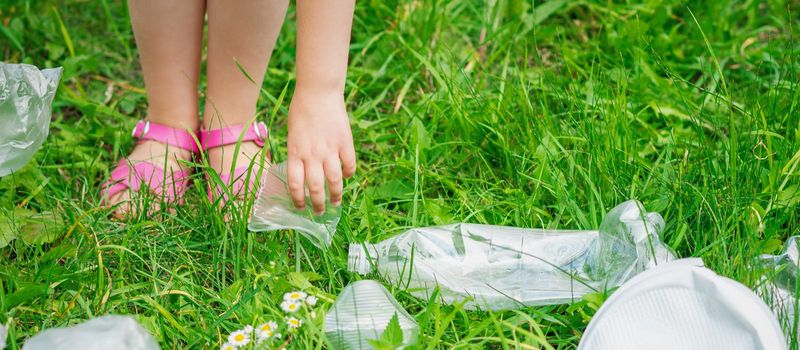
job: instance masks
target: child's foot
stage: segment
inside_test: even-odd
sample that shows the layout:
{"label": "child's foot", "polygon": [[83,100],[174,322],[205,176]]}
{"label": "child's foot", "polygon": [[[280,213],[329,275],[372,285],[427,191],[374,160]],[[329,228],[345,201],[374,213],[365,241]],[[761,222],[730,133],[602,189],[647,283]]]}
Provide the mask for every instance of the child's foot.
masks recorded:
{"label": "child's foot", "polygon": [[[251,183],[258,183],[255,178],[258,173],[259,165],[261,162],[259,157],[263,148],[252,142],[244,142],[239,146],[238,155],[234,156],[236,149],[236,145],[234,144],[214,148],[207,151],[208,159],[210,165],[218,174],[222,174],[221,178],[225,184],[230,189],[231,193],[235,198],[240,199],[245,193],[245,188],[241,186],[236,186],[235,182],[243,183],[248,174],[245,170],[243,174],[237,174],[236,169],[249,168],[252,163],[252,168],[250,176]],[[218,189],[212,184],[212,195],[215,199],[222,195],[228,196],[225,189]],[[270,160],[268,156],[263,164],[268,165]],[[225,175],[231,175],[228,179]],[[231,169],[233,165],[235,169]]]}
{"label": "child's foot", "polygon": [[[241,200],[245,194],[252,193],[261,181],[257,177],[262,164],[268,166],[270,159],[268,153],[264,153],[263,149],[269,136],[265,124],[259,122],[247,125],[236,125],[220,129],[201,131],[200,135],[201,141],[207,155],[209,163],[219,176],[224,186],[220,186],[216,181],[210,180],[208,191],[209,199],[223,205],[232,198]],[[267,157],[263,160],[259,157],[263,154]],[[237,153],[237,144],[242,137]]]}
{"label": "child's foot", "polygon": [[[155,184],[167,189],[177,187],[174,181],[178,176],[172,176],[178,173],[189,169],[181,162],[190,160],[193,152],[189,150],[167,145],[153,140],[141,140],[134,148],[126,159],[131,167],[143,162],[147,162],[158,168],[165,169],[163,172],[164,178],[163,185]],[[127,188],[110,196],[106,200],[107,205],[112,206],[119,204],[114,212],[114,216],[121,219],[129,215],[138,206],[134,206],[132,199],[136,198],[131,188]],[[151,205],[150,210],[158,209],[159,201],[154,201]],[[139,188],[139,192],[149,190],[146,184]]]}

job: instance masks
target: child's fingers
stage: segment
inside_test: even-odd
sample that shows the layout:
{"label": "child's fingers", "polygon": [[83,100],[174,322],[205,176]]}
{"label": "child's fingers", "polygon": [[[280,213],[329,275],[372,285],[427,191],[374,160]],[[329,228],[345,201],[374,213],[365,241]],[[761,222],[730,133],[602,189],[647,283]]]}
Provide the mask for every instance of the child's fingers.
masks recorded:
{"label": "child's fingers", "polygon": [[296,208],[300,210],[304,209],[306,204],[305,203],[304,176],[304,169],[302,160],[290,158],[288,161],[287,168],[288,186],[293,203]]}
{"label": "child's fingers", "polygon": [[306,181],[311,199],[313,209],[315,213],[320,214],[324,212],[325,206],[324,170],[320,161],[305,161],[305,171]]}
{"label": "child's fingers", "polygon": [[340,161],[336,156],[328,159],[324,164],[324,169],[328,184],[328,188],[330,195],[330,201],[331,205],[336,206],[340,205],[342,198],[343,188],[342,169]]}
{"label": "child's fingers", "polygon": [[341,166],[343,173],[344,177],[351,178],[349,177],[353,176],[356,170],[356,158],[354,149],[352,143],[348,143],[350,144],[344,146],[340,152],[339,156],[341,160]]}

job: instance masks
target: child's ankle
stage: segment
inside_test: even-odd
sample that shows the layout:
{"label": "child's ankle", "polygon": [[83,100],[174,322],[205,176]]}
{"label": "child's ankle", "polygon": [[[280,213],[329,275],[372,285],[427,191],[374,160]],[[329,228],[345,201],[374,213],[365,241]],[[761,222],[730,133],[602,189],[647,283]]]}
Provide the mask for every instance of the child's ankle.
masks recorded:
{"label": "child's ankle", "polygon": [[[236,150],[236,145],[229,145],[215,148],[207,151],[208,160],[211,166],[216,170],[223,173],[231,172],[232,167],[238,168],[248,166],[255,161],[255,164],[260,163],[260,155],[263,149],[252,142],[247,142],[240,145],[238,150],[238,154],[233,154]],[[269,161],[268,157],[265,161]]]}

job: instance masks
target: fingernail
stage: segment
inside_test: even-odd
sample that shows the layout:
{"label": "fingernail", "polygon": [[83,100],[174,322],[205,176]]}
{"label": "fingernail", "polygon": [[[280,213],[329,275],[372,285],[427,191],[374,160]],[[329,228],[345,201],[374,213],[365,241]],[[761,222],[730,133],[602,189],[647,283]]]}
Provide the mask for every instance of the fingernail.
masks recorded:
{"label": "fingernail", "polygon": [[335,207],[339,207],[341,205],[341,201],[334,201],[336,202],[331,202],[331,205]]}

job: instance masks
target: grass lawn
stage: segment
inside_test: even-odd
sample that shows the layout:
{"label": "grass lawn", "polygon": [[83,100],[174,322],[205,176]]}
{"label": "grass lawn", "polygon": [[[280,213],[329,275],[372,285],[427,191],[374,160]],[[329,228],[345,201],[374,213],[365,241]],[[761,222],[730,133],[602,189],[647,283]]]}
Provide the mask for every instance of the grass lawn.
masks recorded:
{"label": "grass lawn", "polygon": [[[648,210],[660,212],[668,223],[662,237],[681,257],[700,256],[714,271],[755,287],[759,276],[749,266],[759,254],[779,251],[786,236],[800,234],[800,2],[793,0],[743,1],[636,1],[406,0],[360,0],[357,6],[346,95],[359,161],[357,175],[346,183],[342,220],[331,248],[323,253],[294,232],[250,233],[240,216],[228,221],[205,200],[202,165],[185,204],[174,211],[116,221],[99,204],[99,188],[113,166],[131,148],[130,129],[144,115],[147,101],[124,1],[5,0],[0,3],[0,60],[66,69],[55,102],[50,136],[33,161],[17,174],[0,179],[0,271],[0,321],[9,322],[9,345],[13,350],[41,329],[66,325],[107,313],[132,314],[154,334],[164,349],[217,348],[231,330],[279,316],[282,293],[301,288],[318,296],[324,309],[348,282],[362,278],[346,271],[347,243],[382,240],[410,227],[462,222],[529,227],[595,229],[607,210],[628,198],[640,199]],[[420,325],[420,348],[573,349],[605,294],[594,294],[572,305],[538,307],[497,313],[477,312],[411,297],[406,291],[387,286]],[[286,114],[294,82],[294,12],[291,8],[264,84],[258,115],[273,131],[272,150],[277,160],[285,158]],[[320,314],[290,339],[289,349],[324,348]]]}

